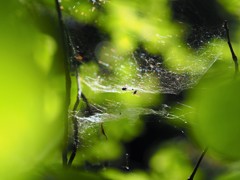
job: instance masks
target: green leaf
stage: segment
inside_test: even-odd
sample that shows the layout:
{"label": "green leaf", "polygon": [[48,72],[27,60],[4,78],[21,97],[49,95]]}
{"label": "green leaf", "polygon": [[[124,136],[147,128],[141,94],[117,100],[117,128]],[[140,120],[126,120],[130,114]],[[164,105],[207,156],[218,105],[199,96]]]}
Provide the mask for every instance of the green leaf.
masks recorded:
{"label": "green leaf", "polygon": [[217,73],[216,75],[215,80],[213,79],[210,81],[204,83],[195,90],[194,95],[190,97],[193,98],[190,102],[195,109],[194,113],[190,117],[190,121],[193,126],[193,132],[198,141],[204,146],[208,146],[211,151],[217,152],[219,156],[225,158],[235,160],[240,160],[240,145],[238,142],[240,135],[239,126],[240,128],[240,123],[239,119],[240,113],[239,105],[240,93],[240,85],[239,79],[232,79],[234,78],[226,79],[226,76],[217,77]]}
{"label": "green leaf", "polygon": [[[1,69],[0,74],[1,89],[0,90],[0,107],[1,111],[0,116],[0,171],[0,175],[1,179],[28,179],[25,175],[40,163],[47,159],[50,152],[57,149],[62,135],[62,124],[60,116],[63,102],[62,98],[63,88],[56,83],[50,84],[47,80],[54,82],[65,81],[62,77],[58,77],[51,75],[46,78],[46,74],[35,61],[35,53],[44,49],[44,53],[41,59],[43,61],[51,60],[54,50],[45,50],[45,47],[34,45],[39,44],[39,38],[44,36],[36,27],[32,19],[25,6],[18,1],[13,0],[11,1],[1,1],[0,6],[0,16],[5,18],[1,21],[0,36],[0,55],[1,59],[0,64]],[[49,107],[49,103],[55,107]],[[50,108],[53,108],[53,112],[50,112]],[[50,43],[54,44],[53,39]],[[42,45],[46,45],[44,42]]]}

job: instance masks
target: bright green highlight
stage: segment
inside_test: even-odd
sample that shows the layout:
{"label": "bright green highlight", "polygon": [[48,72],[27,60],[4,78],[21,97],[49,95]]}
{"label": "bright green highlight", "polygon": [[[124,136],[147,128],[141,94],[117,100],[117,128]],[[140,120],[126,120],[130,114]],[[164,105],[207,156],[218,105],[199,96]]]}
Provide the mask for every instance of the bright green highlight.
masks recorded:
{"label": "bright green highlight", "polygon": [[226,0],[218,0],[218,1],[222,6],[225,9],[232,14],[236,15],[237,17],[238,15],[238,19],[240,17],[239,14],[240,16],[239,11],[240,5],[240,1],[236,0],[230,0],[232,1]]}
{"label": "bright green highlight", "polygon": [[123,173],[117,170],[112,169],[112,170],[110,169],[104,172],[103,173],[103,174],[106,178],[118,180],[149,180],[149,176],[145,173],[141,171],[137,171],[129,173]]}
{"label": "bright green highlight", "polygon": [[[168,144],[164,146],[161,146],[161,147],[152,157],[149,163],[152,170],[151,173],[152,179],[181,179],[186,179],[190,174],[193,168],[190,163],[188,158],[182,147],[184,147],[182,143],[170,142],[176,145],[172,145]],[[200,179],[200,175],[199,177],[200,172],[198,172],[198,175],[193,179]]]}
{"label": "bright green highlight", "polygon": [[[55,41],[50,37],[39,32],[36,28],[24,6],[17,1],[2,1],[0,7],[4,7],[5,11],[11,12],[6,14],[2,10],[0,14],[5,19],[1,23],[3,27],[0,30],[1,41],[0,46],[1,51],[0,54],[1,59],[0,64],[2,68],[0,75],[1,88],[0,92],[1,96],[0,109],[1,107],[0,120],[0,147],[0,175],[1,179],[22,179],[26,180],[30,174],[40,163],[49,161],[46,159],[50,152],[55,151],[59,145],[62,134],[61,118],[62,106],[63,102],[62,95],[62,87],[50,85],[44,81],[49,71],[49,67],[52,62],[55,51]],[[64,79],[51,75],[47,79],[57,81],[63,81]],[[49,111],[50,105],[53,105],[53,112]],[[42,46],[39,44],[42,39]]]}
{"label": "bright green highlight", "polygon": [[49,73],[50,69],[52,66],[52,62],[54,58],[54,54],[56,53],[56,43],[52,37],[44,34],[39,34],[38,39],[35,40],[35,44],[36,44],[34,48],[34,58],[37,64],[45,73]]}
{"label": "bright green highlight", "polygon": [[191,104],[195,109],[194,113],[190,117],[190,121],[192,119],[193,131],[199,142],[204,146],[208,146],[212,151],[216,152],[220,155],[226,159],[238,160],[240,158],[239,154],[240,148],[239,144],[237,143],[240,133],[238,128],[240,125],[238,117],[239,115],[238,101],[240,88],[239,83],[239,79],[234,80],[225,75],[216,77],[211,80],[206,81],[199,86],[199,88],[195,90],[194,95],[192,97]]}

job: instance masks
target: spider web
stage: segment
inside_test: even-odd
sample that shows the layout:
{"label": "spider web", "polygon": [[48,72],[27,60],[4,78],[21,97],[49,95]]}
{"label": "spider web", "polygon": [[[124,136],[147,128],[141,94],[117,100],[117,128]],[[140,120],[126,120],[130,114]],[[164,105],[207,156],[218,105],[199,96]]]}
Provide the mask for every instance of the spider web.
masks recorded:
{"label": "spider web", "polygon": [[[183,91],[194,87],[217,60],[221,59],[222,53],[222,44],[211,40],[214,39],[221,39],[224,33],[222,28],[218,27],[210,29],[206,28],[198,28],[191,31],[198,32],[186,40],[186,47],[194,51],[194,60],[191,55],[187,56],[192,62],[188,65],[176,70],[166,67],[166,62],[173,59],[165,59],[160,55],[155,55],[150,53],[141,46],[126,56],[115,53],[115,49],[109,46],[108,38],[95,36],[89,37],[80,30],[80,33],[77,29],[83,29],[87,26],[80,25],[72,19],[67,19],[66,23],[69,33],[69,45],[73,52],[70,58],[70,62],[74,65],[74,59],[78,55],[84,55],[88,62],[81,62],[80,69],[80,73],[82,86],[87,86],[92,92],[101,93],[115,93],[119,94],[130,93],[133,95],[140,93],[151,94],[172,94],[177,95]],[[181,108],[189,108],[189,114],[192,108],[178,102],[178,107],[172,107],[167,104],[163,104],[159,107],[154,109],[150,107],[134,107],[123,109],[120,103],[115,100],[107,99],[108,103],[99,105],[93,102],[90,106],[94,109],[94,113],[90,115],[84,115],[81,111],[77,112],[70,112],[69,117],[75,116],[78,119],[80,136],[84,134],[85,130],[95,126],[95,130],[91,133],[97,133],[96,125],[103,122],[112,121],[120,119],[124,116],[128,119],[135,119],[142,115],[152,114],[170,120],[178,120],[186,124],[185,115],[185,111],[177,115],[171,112],[178,109],[181,112]],[[95,73],[83,73],[82,70],[90,64],[91,61],[100,68]],[[87,36],[87,41],[83,41],[79,34],[83,34],[83,36]],[[212,48],[204,48],[206,45],[219,50],[217,51],[212,51]],[[200,70],[194,72],[194,69],[201,64]],[[121,109],[121,113],[112,111],[112,109]],[[103,61],[104,57],[112,61]],[[87,42],[91,47],[86,47]],[[153,77],[156,82],[151,82]],[[93,33],[98,33],[97,31],[93,30]],[[84,50],[89,53],[84,54]],[[133,73],[129,73],[130,68]],[[92,1],[94,4],[98,1]],[[121,77],[124,73],[124,78]],[[118,71],[112,71],[116,69]]]}
{"label": "spider web", "polygon": [[[222,45],[210,40],[215,39],[221,39],[225,33],[222,27],[213,27],[209,28],[205,27],[195,27],[189,30],[190,34],[187,35],[185,44],[187,49],[193,50],[194,59],[191,54],[185,57],[187,59],[191,59],[190,63],[180,67],[174,70],[165,66],[169,61],[173,61],[177,57],[163,58],[161,56],[149,53],[148,50],[143,47],[138,48],[126,56],[120,55],[116,53],[114,47],[108,45],[112,43],[110,42],[107,36],[103,35],[97,28],[89,28],[84,24],[79,23],[71,17],[67,17],[65,21],[69,38],[69,45],[72,50],[72,53],[70,58],[70,65],[74,64],[74,60],[80,54],[81,61],[84,58],[83,65],[87,59],[87,61],[95,61],[100,70],[92,75],[81,73],[81,82],[89,87],[92,91],[115,93],[124,93],[123,89],[132,91],[135,90],[146,93],[177,94],[187,89],[194,87],[215,61],[219,59],[222,53],[221,49]],[[159,39],[159,44],[154,45],[161,47],[161,41],[168,39],[174,41],[175,35],[162,36],[156,33],[155,37]],[[89,0],[93,7],[101,6],[107,2],[107,0]],[[149,82],[146,87],[147,79],[152,80],[150,77],[155,77],[158,79],[158,83],[153,83]],[[205,49],[203,48],[207,45],[219,50],[212,52],[212,48]],[[73,7],[69,7],[69,11],[75,11],[75,4]],[[197,66],[201,66],[200,70],[196,71],[194,70]],[[125,78],[121,78],[119,77],[125,74]],[[114,69],[118,69],[118,71],[113,72]],[[109,59],[106,61],[103,59]],[[95,34],[100,34],[99,36]]]}
{"label": "spider web", "polygon": [[[76,34],[75,29],[70,29],[70,45],[73,50],[73,54],[71,58],[71,64],[74,64],[74,58],[79,54],[84,54],[84,57],[88,61],[93,61],[99,68],[98,72],[94,72],[93,74],[80,74],[82,83],[88,86],[93,91],[113,93],[124,93],[123,89],[127,91],[131,91],[136,90],[140,92],[148,93],[177,94],[187,89],[194,87],[202,77],[214,63],[216,61],[221,58],[223,45],[211,40],[214,39],[220,39],[223,35],[223,29],[221,28],[211,29],[210,33],[207,29],[201,28],[203,29],[198,29],[198,35],[195,36],[191,42],[186,42],[187,48],[194,51],[194,59],[192,59],[192,53],[185,57],[191,59],[191,62],[174,70],[170,68],[166,67],[167,62],[172,60],[174,58],[164,59],[159,55],[150,54],[145,48],[140,47],[127,55],[120,55],[114,51],[116,50],[110,46],[109,47],[110,42],[104,39],[98,40],[102,37],[87,37],[87,42],[81,42],[81,37],[79,38]],[[146,82],[153,80],[149,77],[155,77],[158,79],[158,83]],[[94,38],[97,38],[98,43],[93,45],[91,44]],[[82,61],[83,70],[88,64]],[[70,26],[75,26],[81,29],[82,27],[72,23]],[[85,43],[90,43],[92,47],[86,47]],[[193,70],[200,66],[202,67],[196,71]],[[216,52],[211,49],[214,48],[219,50]],[[206,45],[212,48],[204,48]],[[98,33],[95,29],[93,33]],[[84,51],[89,51],[85,55]],[[113,72],[114,68],[118,71]],[[122,74],[126,77],[121,78]],[[76,32],[80,35],[82,32]],[[89,35],[83,34],[84,37]],[[102,60],[104,59],[109,59],[106,61]],[[133,70],[134,74],[130,74]]]}
{"label": "spider web", "polygon": [[[129,63],[128,65],[137,73],[133,78],[131,74],[126,77],[124,82],[119,76],[113,76],[109,73],[112,69],[116,68],[114,64],[119,64],[118,61],[122,61],[123,57],[116,55],[111,55],[106,52],[105,56],[110,56],[111,60],[111,63],[102,62],[96,55],[96,63],[104,69],[99,71],[97,75],[85,75],[80,73],[82,86],[86,86],[94,92],[101,93],[118,93],[116,94],[131,93],[134,97],[134,92],[138,93],[153,94],[172,94],[177,95],[183,91],[194,87],[217,60],[221,59],[222,51],[221,52],[222,45],[209,40],[213,38],[221,39],[222,33],[221,29],[217,29],[218,34],[210,34],[205,28],[201,35],[201,39],[196,39],[192,42],[187,43],[189,48],[194,48],[198,46],[195,50],[196,55],[195,63],[191,64],[187,67],[183,67],[186,69],[193,69],[200,61],[202,65],[201,71],[194,72],[193,70],[186,73],[181,73],[167,68],[164,64],[164,62],[160,56],[151,55],[146,51],[140,48],[131,53],[128,57]],[[80,129],[80,136],[83,135],[86,129],[95,127],[95,130],[91,132],[99,135],[99,127],[95,125],[105,122],[121,119],[125,114],[125,118],[132,119],[137,118],[141,115],[156,115],[167,120],[176,120],[181,122],[184,124],[188,124],[185,119],[186,111],[180,110],[187,107],[189,111],[186,113],[191,113],[192,109],[188,106],[179,102],[177,107],[166,104],[162,104],[158,109],[154,109],[146,107],[137,107],[122,109],[120,103],[114,100],[108,100],[108,103],[99,105],[93,103],[92,106],[97,112],[89,116],[86,116],[81,113],[74,114],[70,112],[70,116],[75,115],[79,121]],[[203,46],[207,44],[220,50],[216,52],[211,52],[211,48],[203,51]],[[157,77],[158,83],[147,82],[147,87],[146,84],[146,78],[150,81],[152,76]],[[121,109],[121,113],[121,114],[109,111],[108,109]],[[118,69],[126,69],[123,63]],[[175,111],[180,112],[176,116]],[[71,38],[75,38],[73,34]],[[101,45],[105,43],[100,42]]]}

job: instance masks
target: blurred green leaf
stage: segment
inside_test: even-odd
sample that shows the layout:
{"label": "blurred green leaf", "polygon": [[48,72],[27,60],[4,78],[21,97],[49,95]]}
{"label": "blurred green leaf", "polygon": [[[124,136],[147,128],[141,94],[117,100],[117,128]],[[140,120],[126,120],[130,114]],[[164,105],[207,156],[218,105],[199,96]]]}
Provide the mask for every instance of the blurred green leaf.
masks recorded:
{"label": "blurred green leaf", "polygon": [[[193,169],[188,158],[187,159],[187,155],[182,148],[184,144],[180,143],[172,142],[170,143],[169,141],[169,144],[161,147],[151,158],[150,162],[151,171],[151,175],[152,179],[161,179],[165,180],[170,179],[177,179],[175,180],[187,179],[190,175]],[[195,178],[196,179],[200,179],[200,173],[199,171]],[[171,144],[176,144],[174,145]]]}
{"label": "blurred green leaf", "polygon": [[218,0],[218,1],[223,7],[225,9],[232,14],[233,14],[239,17],[240,13],[239,15],[240,1],[236,0],[229,1],[227,0]]}
{"label": "blurred green leaf", "polygon": [[239,180],[240,178],[240,172],[238,171],[232,171],[234,172],[229,172],[216,178],[216,180]]}
{"label": "blurred green leaf", "polygon": [[119,171],[119,170],[110,169],[103,172],[103,174],[104,176],[110,179],[119,180],[149,180],[149,176],[145,173],[141,171],[136,171],[129,173]]}
{"label": "blurred green leaf", "polygon": [[52,37],[45,34],[40,34],[39,32],[39,35],[35,41],[31,43],[36,43],[34,50],[35,51],[33,55],[35,60],[37,64],[46,74],[50,71],[53,64],[54,56],[56,52],[56,43]]}
{"label": "blurred green leaf", "polygon": [[[57,84],[49,84],[46,80],[46,69],[48,65],[45,66],[45,72],[42,71],[42,66],[36,63],[36,56],[43,64],[51,62],[55,50],[54,46],[55,42],[51,39],[42,37],[47,37],[40,32],[36,27],[25,6],[18,1],[1,1],[0,6],[1,8],[0,17],[5,19],[1,21],[0,36],[1,40],[0,45],[0,55],[1,59],[0,64],[1,68],[0,75],[1,88],[0,92],[1,100],[0,104],[1,110],[0,117],[1,121],[0,130],[0,144],[1,148],[0,153],[0,175],[2,179],[27,179],[27,174],[36,167],[39,163],[44,161],[51,151],[56,150],[60,142],[63,130],[60,117],[63,101],[61,97],[63,92],[62,86],[54,86]],[[61,77],[49,76],[48,78],[58,82],[65,80]],[[39,45],[39,41],[43,39],[46,44]],[[53,112],[49,112],[50,104],[53,106]],[[48,41],[51,45],[49,47]],[[39,53],[40,51],[44,54]]]}
{"label": "blurred green leaf", "polygon": [[[219,76],[216,73],[214,78],[216,78],[204,82],[196,88],[193,96],[191,96],[192,100],[188,100],[192,103],[190,103],[195,109],[194,113],[190,116],[190,120],[193,126],[193,131],[199,142],[204,146],[209,146],[211,150],[218,152],[222,156],[228,159],[236,160],[240,158],[239,154],[240,148],[239,144],[235,142],[237,142],[240,135],[238,128],[240,125],[238,118],[239,115],[238,100],[240,98],[239,93],[240,89],[239,82],[239,78],[233,80],[233,72],[231,76],[227,73]],[[222,68],[217,70],[223,70]]]}
{"label": "blurred green leaf", "polygon": [[109,178],[106,178],[99,173],[95,173],[91,172],[92,173],[87,172],[83,171],[85,172],[75,169],[68,169],[60,167],[56,166],[58,167],[49,168],[45,168],[43,173],[42,174],[40,170],[41,175],[35,175],[35,177],[33,176],[35,179],[40,180],[52,179],[55,180],[66,180],[70,179],[74,180],[76,179],[89,180],[106,180]]}

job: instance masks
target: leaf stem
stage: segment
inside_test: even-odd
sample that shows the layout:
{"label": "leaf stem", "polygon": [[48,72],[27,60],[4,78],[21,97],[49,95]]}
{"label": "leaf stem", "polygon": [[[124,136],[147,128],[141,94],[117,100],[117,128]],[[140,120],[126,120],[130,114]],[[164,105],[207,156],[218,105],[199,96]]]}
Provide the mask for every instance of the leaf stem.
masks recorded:
{"label": "leaf stem", "polygon": [[207,151],[207,148],[205,148],[200,157],[191,175],[188,179],[189,180],[193,180],[196,173],[202,160],[205,155]]}
{"label": "leaf stem", "polygon": [[227,40],[229,48],[231,52],[233,63],[234,61],[235,69],[235,73],[236,75],[239,71],[238,59],[234,52],[231,42],[229,33],[229,29],[227,20],[225,20],[223,26],[226,32]]}
{"label": "leaf stem", "polygon": [[79,105],[81,97],[82,92],[81,91],[81,85],[80,78],[78,70],[78,68],[76,68],[76,72],[75,75],[76,73],[77,87],[77,98],[74,105],[73,110],[74,115],[73,116],[72,120],[73,126],[73,147],[72,152],[67,165],[70,166],[71,166],[74,159],[76,155],[79,143],[79,136],[78,138],[79,130],[79,124],[77,118],[77,109]]}
{"label": "leaf stem", "polygon": [[[70,100],[71,90],[71,80],[69,66],[68,58],[67,53],[68,52],[64,51],[64,60],[65,78],[65,84],[66,94],[65,98],[64,119],[64,138],[62,154],[62,162],[65,167],[67,164],[68,158],[67,160],[68,142],[68,111],[70,104],[71,98]],[[64,26],[64,24],[61,9],[61,1],[59,0],[55,0],[56,10],[57,12],[60,29],[61,37],[61,45],[63,46],[62,49],[64,49],[67,47],[66,32]]]}

